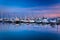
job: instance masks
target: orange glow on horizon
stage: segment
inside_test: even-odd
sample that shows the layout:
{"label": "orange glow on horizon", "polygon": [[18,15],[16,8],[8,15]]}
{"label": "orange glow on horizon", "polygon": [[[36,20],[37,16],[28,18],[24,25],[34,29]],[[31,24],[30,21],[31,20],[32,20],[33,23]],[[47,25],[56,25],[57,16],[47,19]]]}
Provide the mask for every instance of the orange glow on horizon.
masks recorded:
{"label": "orange glow on horizon", "polygon": [[60,13],[54,13],[56,14],[53,13],[51,14],[40,14],[36,16],[39,17],[37,16],[41,17],[60,17]]}

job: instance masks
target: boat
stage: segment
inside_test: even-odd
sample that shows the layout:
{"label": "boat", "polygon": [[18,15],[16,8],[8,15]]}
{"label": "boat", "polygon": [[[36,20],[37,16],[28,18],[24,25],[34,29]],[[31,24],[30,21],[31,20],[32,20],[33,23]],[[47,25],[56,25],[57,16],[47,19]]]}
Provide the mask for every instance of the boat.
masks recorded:
{"label": "boat", "polygon": [[4,18],[3,21],[5,23],[12,23],[12,20],[11,22],[9,18]]}
{"label": "boat", "polygon": [[14,19],[14,23],[20,23],[20,19],[17,17]]}
{"label": "boat", "polygon": [[42,23],[44,23],[48,24],[49,23],[48,18],[44,18],[43,20],[42,18]]}
{"label": "boat", "polygon": [[4,21],[2,20],[4,19],[0,18],[0,22]]}
{"label": "boat", "polygon": [[38,24],[42,23],[42,19],[41,18],[37,18],[36,20],[35,18],[35,23],[39,23]]}

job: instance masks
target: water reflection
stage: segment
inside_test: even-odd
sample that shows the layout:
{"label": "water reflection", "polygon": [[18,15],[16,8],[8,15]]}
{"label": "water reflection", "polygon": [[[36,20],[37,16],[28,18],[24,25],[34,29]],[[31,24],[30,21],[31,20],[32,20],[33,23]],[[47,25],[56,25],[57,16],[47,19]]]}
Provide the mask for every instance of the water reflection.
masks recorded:
{"label": "water reflection", "polygon": [[38,31],[45,31],[49,32],[47,31],[54,32],[52,31],[56,32],[60,32],[60,25],[53,25],[51,26],[50,24],[46,25],[48,24],[42,25],[43,24],[38,24],[32,23],[34,24],[27,24],[29,23],[25,24],[23,23],[17,24],[11,23],[13,24],[3,23],[5,24],[1,23],[0,24],[0,31],[18,31],[27,30],[31,31],[29,30]]}
{"label": "water reflection", "polygon": [[14,40],[22,40],[20,39],[25,40],[25,39],[28,40],[30,39],[33,40],[31,39],[35,40],[39,39],[40,40],[60,40],[60,33],[59,35],[60,29],[60,25],[54,25],[54,26],[53,28],[50,24],[48,25],[36,24],[32,23],[34,24],[28,24],[20,23],[22,24],[17,24],[11,23],[13,24],[3,23],[5,24],[1,23],[0,24],[0,39],[2,39],[6,40],[4,39],[11,40],[9,39]]}

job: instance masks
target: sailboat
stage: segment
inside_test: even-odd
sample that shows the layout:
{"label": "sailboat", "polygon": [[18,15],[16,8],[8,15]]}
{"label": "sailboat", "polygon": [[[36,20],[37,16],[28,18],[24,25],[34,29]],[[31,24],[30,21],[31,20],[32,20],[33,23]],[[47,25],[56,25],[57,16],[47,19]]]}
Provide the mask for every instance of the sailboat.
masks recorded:
{"label": "sailboat", "polygon": [[17,17],[14,19],[14,23],[20,23],[20,19]]}

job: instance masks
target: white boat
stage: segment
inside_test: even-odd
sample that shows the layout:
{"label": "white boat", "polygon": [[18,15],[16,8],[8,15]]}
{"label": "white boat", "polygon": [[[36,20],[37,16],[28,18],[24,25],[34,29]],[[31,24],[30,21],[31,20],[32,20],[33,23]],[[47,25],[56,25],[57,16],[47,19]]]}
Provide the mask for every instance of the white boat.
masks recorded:
{"label": "white boat", "polygon": [[33,20],[29,20],[29,22],[36,22]]}
{"label": "white boat", "polygon": [[20,20],[17,16],[14,20],[15,21],[19,21]]}
{"label": "white boat", "polygon": [[9,22],[9,18],[4,18],[3,21],[7,22],[8,20]]}
{"label": "white boat", "polygon": [[27,20],[21,20],[19,21],[26,22],[30,22]]}
{"label": "white boat", "polygon": [[48,23],[49,22],[47,18],[46,19],[42,19],[43,24],[44,23]]}
{"label": "white boat", "polygon": [[58,19],[57,17],[57,22],[60,23],[60,16]]}
{"label": "white boat", "polygon": [[37,18],[36,20],[35,18],[35,22],[40,23],[42,22],[42,19],[41,18]]}
{"label": "white boat", "polygon": [[58,21],[56,19],[52,19],[48,22],[56,23]]}
{"label": "white boat", "polygon": [[33,20],[21,20],[19,21],[26,22],[36,22]]}
{"label": "white boat", "polygon": [[13,17],[12,19],[11,17],[10,20],[13,24],[14,20]]}
{"label": "white boat", "polygon": [[3,21],[2,17],[1,19],[0,17],[0,21]]}

